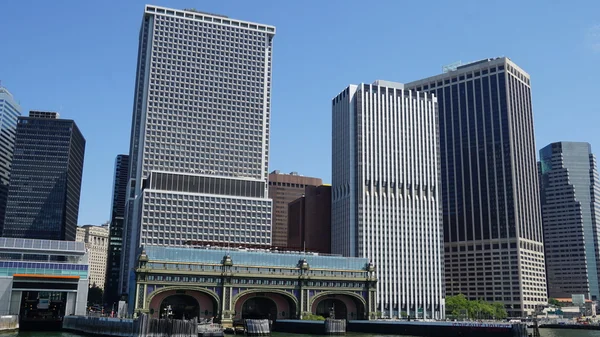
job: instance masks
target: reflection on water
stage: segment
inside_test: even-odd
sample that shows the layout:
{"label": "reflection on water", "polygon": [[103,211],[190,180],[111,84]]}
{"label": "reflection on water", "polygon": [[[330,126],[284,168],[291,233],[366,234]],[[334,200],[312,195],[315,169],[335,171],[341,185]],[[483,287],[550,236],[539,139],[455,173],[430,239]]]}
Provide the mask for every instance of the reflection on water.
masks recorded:
{"label": "reflection on water", "polygon": [[541,337],[600,337],[600,330],[578,330],[556,329],[540,329],[540,333]]}
{"label": "reflection on water", "polygon": [[[545,329],[540,329],[541,337],[600,337],[600,331],[580,330],[567,330]],[[44,332],[25,331],[17,333],[14,332],[10,333],[4,333],[0,334],[0,337],[81,337],[80,335],[64,332]],[[347,333],[346,336],[353,337],[409,337],[411,336],[389,335],[367,334],[351,333]],[[272,337],[322,337],[318,335],[315,336],[303,334],[273,333]]]}

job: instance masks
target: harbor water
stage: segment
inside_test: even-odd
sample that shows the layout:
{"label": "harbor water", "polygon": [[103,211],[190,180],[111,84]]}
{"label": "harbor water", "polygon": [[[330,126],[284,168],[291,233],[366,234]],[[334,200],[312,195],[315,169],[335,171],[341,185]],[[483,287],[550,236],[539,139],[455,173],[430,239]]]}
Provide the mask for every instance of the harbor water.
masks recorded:
{"label": "harbor water", "polygon": [[[600,337],[600,331],[578,330],[564,330],[540,329],[541,337]],[[65,332],[47,332],[25,331],[20,332],[16,332],[0,333],[0,337],[82,337],[81,335]],[[347,333],[346,336],[353,337],[408,337],[410,336],[388,335],[364,334],[354,333]],[[318,337],[309,335],[302,334],[274,333],[273,332],[272,337]]]}

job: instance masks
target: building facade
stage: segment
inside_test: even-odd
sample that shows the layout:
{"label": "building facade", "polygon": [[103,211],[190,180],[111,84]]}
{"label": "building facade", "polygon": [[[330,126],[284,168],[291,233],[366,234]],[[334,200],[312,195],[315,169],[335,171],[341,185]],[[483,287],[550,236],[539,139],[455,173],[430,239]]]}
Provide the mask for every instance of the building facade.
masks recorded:
{"label": "building facade", "polygon": [[20,115],[22,110],[20,106],[15,100],[11,93],[5,88],[0,85],[0,236],[3,229],[10,176],[14,150],[14,146],[16,134],[17,120]]}
{"label": "building facade", "polygon": [[89,280],[90,286],[94,285],[104,290],[105,286],[107,261],[109,242],[109,225],[106,224],[101,226],[87,225],[77,228],[77,237],[76,241],[85,243],[85,247],[88,255],[89,267]]}
{"label": "building facade", "polygon": [[310,186],[318,186],[322,184],[321,178],[306,177],[299,175],[296,171],[289,174],[283,174],[276,169],[269,174],[269,179],[268,196],[273,200],[272,223],[272,246],[277,247],[288,247],[288,204],[293,201],[302,196],[305,191],[305,187]]}
{"label": "building facade", "polygon": [[288,204],[288,231],[287,248],[296,250],[323,253],[331,253],[331,185],[325,185],[315,186],[307,185],[305,189],[303,196],[295,200]]}
{"label": "building facade", "polygon": [[147,5],[144,12],[140,34],[130,152],[130,166],[126,215],[126,258],[122,266],[122,291],[126,288],[138,245],[181,246],[188,241],[203,241],[258,244],[267,246],[271,244],[271,202],[267,194],[271,100],[272,50],[275,27],[191,10],[179,10]]}
{"label": "building facade", "polygon": [[13,160],[3,234],[4,237],[75,241],[76,234],[85,146],[85,140],[74,120],[60,119],[57,112],[30,111],[29,117],[19,117],[17,125],[14,156]]}
{"label": "building facade", "polygon": [[60,322],[65,315],[86,315],[86,310],[88,287],[88,262],[86,252],[83,243],[70,241],[36,240],[0,237],[0,312],[4,315],[19,315],[22,329],[27,322],[34,326],[56,320],[60,329]]}
{"label": "building facade", "polygon": [[402,84],[384,81],[377,81],[373,84],[350,85],[332,100],[332,156],[332,220],[331,247],[333,253],[372,259],[377,267],[378,288],[377,293],[378,310],[386,317],[443,318],[445,313],[443,290],[443,239],[440,198],[439,156],[436,97],[427,93],[405,90]]}
{"label": "building facade", "polygon": [[591,153],[591,144],[579,142],[557,142],[548,145],[539,151],[540,159],[539,166],[546,266],[548,294],[552,298],[569,298],[575,294],[583,294],[587,300],[600,300],[599,270],[600,256],[600,184],[595,156]]}
{"label": "building facade", "polygon": [[104,291],[104,302],[111,305],[119,301],[120,297],[119,284],[120,267],[122,257],[125,209],[127,197],[127,191],[129,160],[129,156],[121,154],[116,157],[115,166],[111,207],[111,213],[109,233],[109,242],[108,255],[106,269],[106,281]]}
{"label": "building facade", "polygon": [[374,273],[375,268],[368,259],[296,253],[276,253],[264,250],[171,248],[157,246],[145,247],[136,264],[135,313],[147,313],[155,318],[164,317],[166,307],[171,305],[173,318],[181,317],[207,319],[214,318],[226,327],[238,324],[245,318],[278,320],[283,319],[299,319],[310,314],[352,320],[375,319],[376,280]]}
{"label": "building facade", "polygon": [[504,302],[511,317],[530,314],[536,305],[547,301],[542,227],[536,159],[530,79],[529,75],[508,58],[500,57],[447,68],[445,73],[407,84],[408,89],[433,93],[438,98],[444,235],[446,291],[447,295],[463,294],[469,298]]}

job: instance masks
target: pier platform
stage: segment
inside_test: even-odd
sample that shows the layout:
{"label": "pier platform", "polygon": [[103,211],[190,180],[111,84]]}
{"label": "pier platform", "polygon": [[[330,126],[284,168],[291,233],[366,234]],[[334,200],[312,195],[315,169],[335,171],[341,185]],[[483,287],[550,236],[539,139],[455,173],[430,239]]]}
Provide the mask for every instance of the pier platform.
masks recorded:
{"label": "pier platform", "polygon": [[[376,333],[400,335],[439,337],[528,337],[526,325],[522,324],[498,323],[458,322],[397,321],[375,320],[376,321],[350,320],[346,326],[346,332]],[[312,334],[325,334],[324,325],[324,321],[286,320],[278,320],[273,327],[273,331],[278,332]]]}

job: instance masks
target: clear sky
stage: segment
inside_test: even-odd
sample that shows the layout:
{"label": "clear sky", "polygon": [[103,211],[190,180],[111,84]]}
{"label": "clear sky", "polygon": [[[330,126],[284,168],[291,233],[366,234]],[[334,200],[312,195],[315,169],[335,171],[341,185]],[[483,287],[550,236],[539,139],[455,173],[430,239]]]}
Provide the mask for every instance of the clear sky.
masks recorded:
{"label": "clear sky", "polygon": [[[383,79],[400,82],[408,82],[440,73],[443,65],[459,61],[467,62],[489,57],[508,56],[531,75],[537,149],[556,140],[590,141],[596,153],[600,155],[600,1],[423,1],[390,0],[364,1],[337,0],[267,1],[252,0],[174,1],[156,0],[148,3],[175,8],[192,8],[244,20],[276,25],[277,31],[274,41],[271,146],[270,170],[297,171],[304,175],[320,177],[327,183],[331,178],[331,99],[349,84]],[[114,161],[115,155],[128,152],[139,29],[145,1],[131,0],[110,1],[64,0],[0,0],[0,79],[21,104],[26,114],[31,109],[58,111],[63,118],[75,119],[87,140],[79,220],[79,224],[99,224],[109,219]]]}

